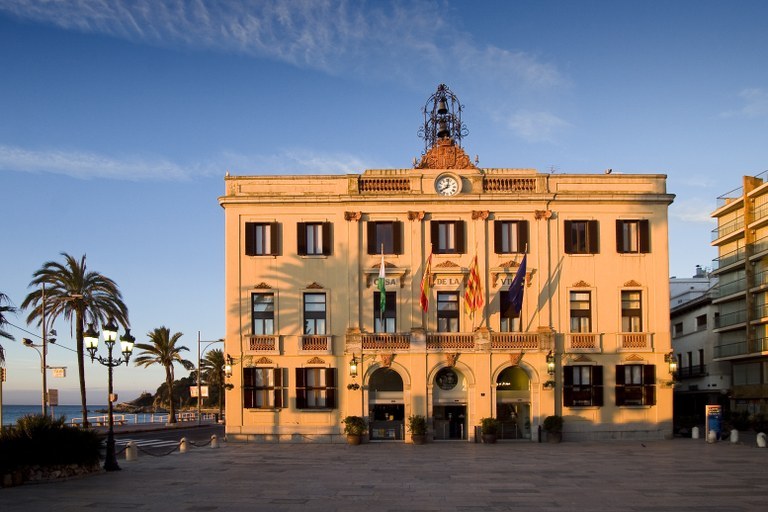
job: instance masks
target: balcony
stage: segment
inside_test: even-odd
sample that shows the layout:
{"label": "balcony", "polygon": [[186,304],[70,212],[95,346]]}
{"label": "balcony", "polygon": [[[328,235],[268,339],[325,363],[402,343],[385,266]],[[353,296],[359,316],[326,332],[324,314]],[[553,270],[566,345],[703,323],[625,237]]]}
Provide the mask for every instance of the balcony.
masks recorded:
{"label": "balcony", "polygon": [[410,334],[404,333],[371,333],[361,335],[362,348],[365,350],[406,350],[410,349]]}
{"label": "balcony", "polygon": [[715,328],[723,328],[747,322],[746,321],[746,310],[741,310],[732,312],[729,313],[721,314],[715,317]]}
{"label": "balcony", "polygon": [[491,348],[497,350],[537,350],[541,348],[538,334],[532,333],[518,333],[520,332],[510,333],[507,332],[503,333],[491,333]]}
{"label": "balcony", "polygon": [[246,351],[257,352],[278,352],[278,336],[274,335],[250,335],[246,337],[247,347]]}
{"label": "balcony", "polygon": [[679,368],[675,375],[679,379],[685,379],[703,377],[707,375],[706,369],[706,365],[698,365],[694,366],[684,367]]}
{"label": "balcony", "polygon": [[713,269],[718,270],[726,267],[736,263],[743,262],[746,255],[746,251],[744,247],[741,247],[737,249],[728,253],[726,253],[713,260]]}
{"label": "balcony", "polygon": [[746,291],[746,278],[742,278],[726,283],[719,283],[713,288],[712,293],[713,300],[714,299],[720,298],[739,293],[742,293]]}
{"label": "balcony", "polygon": [[725,223],[712,230],[712,236],[711,241],[715,241],[726,236],[736,232],[744,228],[744,220],[743,216],[739,216]]}
{"label": "balcony", "polygon": [[566,351],[569,352],[600,352],[602,351],[600,335],[596,333],[565,333]]}
{"label": "balcony", "polygon": [[618,333],[618,345],[619,351],[653,351],[652,342],[652,337],[651,333],[636,333]]}
{"label": "balcony", "polygon": [[474,350],[474,336],[470,333],[432,333],[426,335],[426,346],[427,350],[445,351],[446,350]]}
{"label": "balcony", "polygon": [[757,273],[753,276],[753,280],[752,287],[759,287],[768,286],[768,270],[764,270]]}
{"label": "balcony", "polygon": [[768,338],[765,337],[752,340],[742,340],[727,344],[719,345],[714,347],[714,359],[731,358],[741,356],[747,356],[763,354],[768,351]]}
{"label": "balcony", "polygon": [[332,340],[332,336],[326,335],[307,335],[299,337],[299,352],[321,352],[330,354],[332,350],[331,344]]}

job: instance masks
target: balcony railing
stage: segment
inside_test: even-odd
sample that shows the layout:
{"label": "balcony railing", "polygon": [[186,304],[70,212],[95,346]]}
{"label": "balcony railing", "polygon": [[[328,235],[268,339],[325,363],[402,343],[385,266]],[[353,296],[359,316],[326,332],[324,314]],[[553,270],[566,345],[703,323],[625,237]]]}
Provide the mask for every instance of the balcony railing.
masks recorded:
{"label": "balcony railing", "polygon": [[496,176],[486,176],[483,180],[483,188],[484,192],[526,192],[535,193],[537,189],[537,178],[510,177]]}
{"label": "balcony railing", "polygon": [[740,310],[732,312],[729,313],[721,314],[715,318],[715,328],[721,328],[746,322],[746,310]]}
{"label": "balcony railing", "polygon": [[406,350],[410,348],[410,334],[394,333],[374,333],[370,334],[362,334],[362,348],[369,350],[381,349],[394,350]]}
{"label": "balcony railing", "polygon": [[728,253],[726,253],[713,260],[713,267],[715,270],[726,267],[732,264],[737,263],[744,260],[746,253],[744,246],[737,249]]}
{"label": "balcony railing", "polygon": [[651,337],[650,333],[618,333],[619,341],[619,348],[622,350],[637,350],[641,351],[652,350]]}
{"label": "balcony railing", "polygon": [[277,351],[277,336],[273,335],[252,335],[247,338],[248,344],[248,351]]}
{"label": "balcony railing", "polygon": [[712,230],[712,242],[727,235],[737,231],[744,227],[744,221],[743,216],[739,216],[734,219],[723,224]]}
{"label": "balcony railing", "polygon": [[707,375],[706,369],[706,365],[695,365],[697,366],[683,367],[679,368],[676,374],[677,377],[681,379],[702,377]]}
{"label": "balcony railing", "polygon": [[428,350],[449,350],[470,349],[474,349],[474,337],[472,334],[458,333],[433,333],[426,336],[426,345]]}
{"label": "balcony railing", "polygon": [[491,338],[491,349],[510,350],[535,350],[541,348],[538,334],[534,333],[508,333],[492,333]]}
{"label": "balcony railing", "polygon": [[566,350],[570,352],[601,352],[600,335],[596,333],[568,333],[566,336]]}
{"label": "balcony railing", "polygon": [[756,240],[752,245],[753,250],[752,253],[753,256],[765,251],[768,250],[768,236]]}
{"label": "balcony railing", "polygon": [[361,177],[358,182],[359,191],[362,193],[401,193],[410,191],[410,179],[407,177]]}
{"label": "balcony railing", "polygon": [[727,283],[718,283],[714,288],[712,292],[713,298],[725,297],[737,293],[746,291],[746,278],[741,278]]}
{"label": "balcony railing", "polygon": [[305,336],[301,336],[299,342],[301,351],[310,351],[331,352],[331,344],[332,336],[324,335],[307,335]]}

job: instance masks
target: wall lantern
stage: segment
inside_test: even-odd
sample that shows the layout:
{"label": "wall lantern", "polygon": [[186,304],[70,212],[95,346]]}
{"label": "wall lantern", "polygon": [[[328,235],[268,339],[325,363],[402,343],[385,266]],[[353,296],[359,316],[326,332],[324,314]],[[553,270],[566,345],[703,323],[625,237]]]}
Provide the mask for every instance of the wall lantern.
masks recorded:
{"label": "wall lantern", "polygon": [[232,374],[233,358],[228,354],[227,353],[226,360],[224,367],[224,370],[226,378],[231,378]]}
{"label": "wall lantern", "polygon": [[358,376],[358,360],[357,360],[355,355],[352,356],[354,357],[350,360],[349,365],[349,372],[350,376],[354,378]]}
{"label": "wall lantern", "polygon": [[546,358],[547,368],[548,374],[553,375],[555,372],[555,357],[551,350],[547,355]]}
{"label": "wall lantern", "polygon": [[674,375],[677,371],[678,367],[678,361],[676,357],[673,352],[672,354],[671,352],[665,355],[665,362],[667,362],[669,366],[669,372]]}

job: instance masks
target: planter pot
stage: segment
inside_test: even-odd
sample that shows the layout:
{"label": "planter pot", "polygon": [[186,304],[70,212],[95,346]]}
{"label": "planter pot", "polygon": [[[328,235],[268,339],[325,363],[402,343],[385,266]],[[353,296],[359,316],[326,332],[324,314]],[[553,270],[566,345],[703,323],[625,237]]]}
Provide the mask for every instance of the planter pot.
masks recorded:
{"label": "planter pot", "polygon": [[488,444],[495,444],[497,440],[497,434],[482,434],[482,437],[483,443]]}
{"label": "planter pot", "polygon": [[418,445],[422,445],[426,443],[426,435],[424,434],[412,434],[411,436],[412,442],[413,444]]}
{"label": "planter pot", "polygon": [[361,443],[361,438],[362,436],[358,434],[348,434],[347,437],[347,443],[350,445],[360,445]]}
{"label": "planter pot", "polygon": [[547,441],[550,443],[560,443],[562,440],[562,432],[547,432]]}

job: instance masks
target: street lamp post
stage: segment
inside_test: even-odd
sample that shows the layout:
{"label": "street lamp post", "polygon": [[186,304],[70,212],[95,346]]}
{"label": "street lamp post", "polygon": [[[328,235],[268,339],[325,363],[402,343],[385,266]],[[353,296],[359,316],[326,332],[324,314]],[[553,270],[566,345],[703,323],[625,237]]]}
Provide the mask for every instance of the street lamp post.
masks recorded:
{"label": "street lamp post", "polygon": [[[211,341],[201,341],[201,332],[198,330],[198,354],[197,377],[197,421],[199,426],[201,423],[201,414],[202,410],[201,405],[202,401],[201,386],[201,362],[202,354],[208,347],[214,343],[224,342],[223,338]],[[208,344],[201,351],[201,343],[205,343],[204,342]]]}
{"label": "street lamp post", "polygon": [[102,355],[96,356],[99,335],[91,322],[84,335],[85,345],[90,355],[92,363],[95,360],[108,368],[108,431],[105,462],[104,467],[105,471],[116,471],[121,469],[117,462],[115,451],[113,407],[113,368],[123,363],[128,364],[133,348],[135,339],[130,333],[130,329],[126,329],[125,334],[120,338],[122,358],[113,358],[112,353],[118,332],[113,319],[103,326],[104,339],[109,353],[105,359]]}

